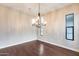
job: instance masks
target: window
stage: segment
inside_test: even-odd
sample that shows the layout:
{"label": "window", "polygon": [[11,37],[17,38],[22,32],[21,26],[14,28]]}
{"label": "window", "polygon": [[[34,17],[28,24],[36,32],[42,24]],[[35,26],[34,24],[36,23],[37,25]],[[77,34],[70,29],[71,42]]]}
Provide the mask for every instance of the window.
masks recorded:
{"label": "window", "polygon": [[69,14],[65,16],[66,18],[66,39],[69,40],[74,40],[74,14],[72,13],[73,14]]}

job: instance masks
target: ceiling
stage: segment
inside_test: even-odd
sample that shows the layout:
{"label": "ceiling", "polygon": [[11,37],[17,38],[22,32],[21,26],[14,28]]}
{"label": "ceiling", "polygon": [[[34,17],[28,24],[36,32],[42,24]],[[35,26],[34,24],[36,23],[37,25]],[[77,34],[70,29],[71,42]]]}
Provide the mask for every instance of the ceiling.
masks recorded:
{"label": "ceiling", "polygon": [[[37,3],[1,3],[0,5],[2,5],[15,9],[20,11],[25,12],[29,15],[33,16],[37,15],[37,14],[39,10],[39,4]],[[45,14],[56,9],[61,8],[65,6],[71,4],[69,3],[40,3],[40,11],[41,15]]]}

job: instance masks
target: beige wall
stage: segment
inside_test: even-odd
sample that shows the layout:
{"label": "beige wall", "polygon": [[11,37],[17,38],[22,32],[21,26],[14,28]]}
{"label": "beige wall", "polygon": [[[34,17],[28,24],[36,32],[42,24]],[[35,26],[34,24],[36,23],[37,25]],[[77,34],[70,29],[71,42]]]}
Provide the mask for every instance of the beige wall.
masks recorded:
{"label": "beige wall", "polygon": [[[47,22],[47,28],[46,26],[47,33],[46,34],[41,40],[54,44],[64,47],[70,49],[77,51],[79,51],[79,4],[70,4],[72,5],[66,6],[64,7],[51,12],[45,15],[45,19]],[[65,37],[65,15],[70,13],[74,13],[74,41],[66,40]]]}
{"label": "beige wall", "polygon": [[23,13],[19,11],[3,6],[0,6],[0,48],[3,48],[9,46],[14,45],[25,42],[32,40],[35,38],[35,34],[34,36],[35,32],[34,34],[32,28],[31,24],[31,20],[32,18],[28,15],[25,13]]}

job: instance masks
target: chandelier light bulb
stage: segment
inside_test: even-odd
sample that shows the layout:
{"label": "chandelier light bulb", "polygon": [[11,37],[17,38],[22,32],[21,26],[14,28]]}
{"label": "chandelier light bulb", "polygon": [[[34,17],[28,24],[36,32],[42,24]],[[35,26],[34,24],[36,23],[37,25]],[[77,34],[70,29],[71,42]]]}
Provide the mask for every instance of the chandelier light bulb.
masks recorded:
{"label": "chandelier light bulb", "polygon": [[35,24],[35,19],[32,19],[32,25]]}

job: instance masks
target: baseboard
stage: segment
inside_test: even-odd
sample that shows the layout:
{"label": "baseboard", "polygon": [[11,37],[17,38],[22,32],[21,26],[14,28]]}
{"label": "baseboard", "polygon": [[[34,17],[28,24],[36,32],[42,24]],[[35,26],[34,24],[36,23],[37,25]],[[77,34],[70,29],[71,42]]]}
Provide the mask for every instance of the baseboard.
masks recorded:
{"label": "baseboard", "polygon": [[26,41],[19,43],[13,44],[1,47],[0,48],[1,49],[13,46],[25,43],[33,41],[37,41],[37,39],[34,39]]}
{"label": "baseboard", "polygon": [[44,42],[54,45],[67,49],[77,52],[79,52],[79,50],[78,50],[71,48],[61,45],[54,43],[49,42],[44,40],[40,40],[40,39],[38,40]]}
{"label": "baseboard", "polygon": [[33,41],[40,41],[48,43],[54,45],[67,49],[77,52],[79,52],[79,50],[78,50],[71,48],[61,45],[54,43],[53,43],[43,40],[37,39],[39,40],[35,39],[31,39],[33,40],[29,40],[21,43],[13,44],[7,46],[1,47],[0,48],[1,49],[13,46],[25,43]]}

